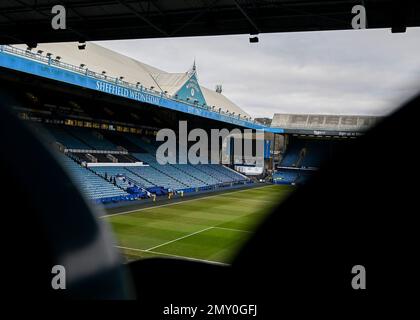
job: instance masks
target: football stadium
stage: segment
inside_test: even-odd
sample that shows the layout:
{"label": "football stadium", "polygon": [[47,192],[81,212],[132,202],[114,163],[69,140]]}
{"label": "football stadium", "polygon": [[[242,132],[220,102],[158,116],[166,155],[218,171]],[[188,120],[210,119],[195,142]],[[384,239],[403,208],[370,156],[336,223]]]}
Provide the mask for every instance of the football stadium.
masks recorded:
{"label": "football stadium", "polygon": [[[417,208],[419,172],[415,167],[415,149],[418,144],[420,61],[420,2],[388,0],[198,0],[104,0],[98,1],[4,0],[0,2],[0,164],[2,191],[2,287],[6,310],[13,314],[23,309],[34,313],[45,305],[43,316],[87,316],[86,302],[62,308],[61,301],[106,300],[93,308],[92,317],[109,316],[114,306],[119,317],[132,311],[135,319],[276,319],[286,314],[330,317],[352,313],[359,319],[367,307],[387,314],[396,305],[400,314],[412,302],[420,268],[416,254],[419,240]],[[25,308],[15,308],[22,299]]]}
{"label": "football stadium", "polygon": [[[179,73],[169,73],[95,44],[88,42],[82,51],[76,43],[61,43],[41,44],[34,48],[23,45],[2,45],[0,54],[1,84],[13,97],[12,111],[28,125],[35,134],[39,135],[69,173],[87,201],[105,208],[102,218],[111,224],[117,238],[117,246],[128,260],[165,256],[223,264],[228,264],[267,214],[295,188],[303,184],[342,146],[349,145],[380,119],[376,117],[308,114],[275,114],[273,119],[254,119],[222,93],[221,86],[213,90],[200,85],[197,66],[193,63],[190,69]],[[264,161],[244,162],[244,154],[236,154],[233,146],[221,143],[217,150],[218,163],[161,164],[156,154],[159,146],[156,136],[160,129],[167,128],[178,130],[180,121],[186,121],[189,129],[201,128],[208,132],[213,129],[250,130],[264,132]],[[255,153],[255,134],[247,134]]]}

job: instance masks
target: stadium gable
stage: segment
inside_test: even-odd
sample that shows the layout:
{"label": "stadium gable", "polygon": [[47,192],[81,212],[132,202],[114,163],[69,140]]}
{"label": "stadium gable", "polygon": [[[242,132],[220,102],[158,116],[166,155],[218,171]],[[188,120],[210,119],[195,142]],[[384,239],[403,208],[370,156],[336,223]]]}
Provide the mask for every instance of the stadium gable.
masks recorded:
{"label": "stadium gable", "polygon": [[188,79],[183,85],[177,92],[176,95],[181,99],[186,100],[190,100],[201,105],[207,105],[207,104],[202,92],[196,76],[195,65]]}
{"label": "stadium gable", "polygon": [[167,93],[174,96],[179,89],[188,79],[188,77],[187,73],[169,73],[162,72],[158,73],[152,74],[151,75],[156,83],[162,91]]}
{"label": "stadium gable", "polygon": [[[75,66],[80,66],[90,71],[112,78],[118,78],[125,82],[138,85],[146,89],[155,91],[169,95],[177,95],[180,99],[189,101],[193,103],[196,99],[199,105],[207,105],[214,110],[219,110],[225,112],[233,113],[244,117],[251,118],[250,115],[222,94],[201,86],[198,81],[194,65],[193,72],[175,73],[169,73],[116,52],[91,42],[88,42],[84,50],[79,50],[77,41],[69,43],[51,43],[39,44],[34,51],[44,56],[48,54],[53,58]],[[14,46],[26,51],[27,45],[16,45]],[[194,88],[194,97],[192,94],[191,88]]]}

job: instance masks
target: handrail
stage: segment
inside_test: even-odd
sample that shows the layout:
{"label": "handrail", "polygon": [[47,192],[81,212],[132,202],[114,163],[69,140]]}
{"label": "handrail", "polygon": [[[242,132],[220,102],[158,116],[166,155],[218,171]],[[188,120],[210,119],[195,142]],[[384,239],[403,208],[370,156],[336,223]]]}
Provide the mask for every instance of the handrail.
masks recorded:
{"label": "handrail", "polygon": [[128,153],[128,151],[116,150],[108,150],[88,149],[84,149],[70,148],[66,148],[65,146],[64,151],[66,153],[81,153],[100,154],[112,154],[127,155]]}
{"label": "handrail", "polygon": [[126,88],[137,90],[143,92],[159,97],[163,97],[189,105],[195,108],[205,110],[216,114],[220,114],[236,120],[241,120],[246,122],[255,124],[256,123],[255,119],[250,119],[224,111],[216,111],[208,105],[200,105],[196,103],[180,99],[172,95],[152,89],[148,89],[142,86],[125,81],[124,81],[119,78],[97,73],[81,66],[77,66],[54,59],[46,56],[42,56],[41,54],[7,45],[0,45],[0,51],[5,52],[43,63],[49,65],[78,73],[85,76],[108,82],[112,84],[116,84]]}

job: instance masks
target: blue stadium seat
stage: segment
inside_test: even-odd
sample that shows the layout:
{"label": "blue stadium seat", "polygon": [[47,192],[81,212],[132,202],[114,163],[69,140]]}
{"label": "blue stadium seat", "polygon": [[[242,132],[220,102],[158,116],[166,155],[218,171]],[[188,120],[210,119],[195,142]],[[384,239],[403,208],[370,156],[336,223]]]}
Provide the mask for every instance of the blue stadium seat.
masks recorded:
{"label": "blue stadium seat", "polygon": [[[130,194],[126,190],[147,190],[155,188],[178,191],[190,192],[209,189],[222,185],[241,183],[248,180],[245,176],[222,165],[210,164],[201,164],[197,165],[187,164],[171,164],[161,165],[156,159],[156,152],[158,145],[154,142],[147,142],[137,136],[126,133],[123,137],[147,153],[134,153],[130,155],[146,164],[142,166],[92,166],[85,168],[78,164],[79,160],[75,158],[80,153],[69,154],[74,160],[62,155],[64,166],[68,169],[78,185],[83,189],[88,197],[104,203],[125,200],[131,200],[134,193]],[[67,147],[77,149],[87,149],[91,148],[111,150],[118,148],[115,144],[99,136],[90,130],[82,128],[62,128],[54,126],[48,126],[54,137]],[[165,194],[162,190],[158,194]],[[105,157],[102,162],[106,162]]]}
{"label": "blue stadium seat", "polygon": [[117,197],[114,199],[121,197],[129,196],[129,194],[117,186],[115,186],[112,184],[88,169],[83,167],[68,157],[64,155],[60,155],[60,158],[63,165],[73,179],[76,184],[83,190],[87,198],[94,199],[101,199]]}

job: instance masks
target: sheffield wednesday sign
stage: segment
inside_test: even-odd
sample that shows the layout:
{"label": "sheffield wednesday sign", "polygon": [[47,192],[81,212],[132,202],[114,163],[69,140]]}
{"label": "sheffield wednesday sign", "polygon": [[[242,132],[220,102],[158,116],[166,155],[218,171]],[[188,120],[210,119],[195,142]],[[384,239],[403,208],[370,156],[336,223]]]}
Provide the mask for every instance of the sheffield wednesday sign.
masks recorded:
{"label": "sheffield wednesday sign", "polygon": [[100,81],[96,81],[96,90],[104,92],[110,94],[116,95],[127,98],[142,102],[158,105],[160,104],[160,97],[145,93],[139,90],[130,89],[126,88],[106,82]]}

